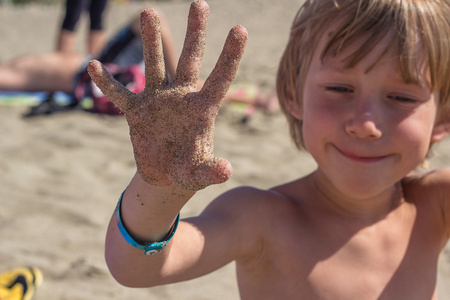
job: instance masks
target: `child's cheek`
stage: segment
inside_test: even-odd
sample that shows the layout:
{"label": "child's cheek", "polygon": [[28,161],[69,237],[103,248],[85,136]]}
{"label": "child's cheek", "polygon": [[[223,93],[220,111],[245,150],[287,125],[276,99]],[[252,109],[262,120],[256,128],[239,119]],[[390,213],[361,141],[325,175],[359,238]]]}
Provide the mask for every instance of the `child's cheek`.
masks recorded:
{"label": "child's cheek", "polygon": [[405,146],[410,149],[416,149],[416,151],[405,151],[405,153],[409,153],[411,154],[416,153],[418,157],[416,159],[420,160],[424,159],[428,151],[431,139],[431,135],[432,127],[428,122],[424,122],[420,120],[414,119],[408,119],[410,120],[405,120],[398,125],[395,131],[391,133],[391,139],[394,144],[397,140],[397,144],[401,144]]}
{"label": "child's cheek", "polygon": [[303,122],[303,132],[304,143],[307,150],[313,154],[318,148],[322,144],[326,141],[327,137],[330,133],[330,128],[334,127],[333,124],[333,117],[325,110],[317,109],[317,107],[313,109],[309,109],[308,107],[305,107],[305,112]]}

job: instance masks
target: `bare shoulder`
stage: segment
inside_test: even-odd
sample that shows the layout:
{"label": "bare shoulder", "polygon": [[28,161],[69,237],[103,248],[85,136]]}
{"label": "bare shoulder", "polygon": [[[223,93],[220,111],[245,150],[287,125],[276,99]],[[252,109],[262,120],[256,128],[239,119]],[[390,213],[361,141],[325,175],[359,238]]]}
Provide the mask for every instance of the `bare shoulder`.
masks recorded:
{"label": "bare shoulder", "polygon": [[241,187],[235,188],[223,194],[214,200],[206,209],[204,213],[224,214],[233,215],[238,218],[241,214],[244,214],[243,218],[247,220],[257,220],[262,218],[260,217],[268,217],[277,211],[288,209],[294,204],[293,200],[287,195],[281,192],[278,187],[269,189],[260,189],[253,187],[243,186]]}
{"label": "bare shoulder", "polygon": [[[208,227],[221,227],[218,231],[222,237],[226,237],[233,240],[234,245],[244,245],[238,249],[239,253],[236,254],[237,259],[251,264],[253,261],[257,260],[266,244],[268,236],[272,236],[274,230],[278,230],[284,227],[282,223],[286,223],[286,227],[295,219],[294,212],[296,209],[295,201],[287,195],[282,193],[278,188],[269,189],[265,190],[247,186],[243,186],[231,190],[223,194],[214,200],[202,213],[198,218],[204,220]],[[278,225],[274,229],[274,224]]]}
{"label": "bare shoulder", "polygon": [[441,228],[446,238],[450,237],[450,168],[441,168],[422,174],[408,176],[403,181],[404,192],[406,201],[414,205],[418,211],[418,216],[425,218],[423,223],[434,224],[437,226],[434,230],[439,232]]}
{"label": "bare shoulder", "polygon": [[[415,195],[420,196],[421,199],[434,199],[444,201],[450,201],[450,168],[442,168],[434,170],[422,174],[418,174],[407,176],[403,181],[404,188],[406,193],[410,195]],[[413,197],[413,199],[419,199],[418,197]],[[428,197],[421,197],[426,195]]]}

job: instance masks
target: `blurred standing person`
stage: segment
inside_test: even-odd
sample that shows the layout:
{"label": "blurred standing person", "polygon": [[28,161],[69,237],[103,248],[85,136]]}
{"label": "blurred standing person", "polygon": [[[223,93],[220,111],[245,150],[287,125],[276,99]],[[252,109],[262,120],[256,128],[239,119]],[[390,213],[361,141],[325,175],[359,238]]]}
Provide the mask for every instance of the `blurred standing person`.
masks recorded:
{"label": "blurred standing person", "polygon": [[76,37],[75,32],[75,28],[83,12],[89,13],[90,23],[89,32],[87,42],[87,51],[90,56],[97,56],[105,44],[105,34],[103,28],[103,13],[107,5],[107,0],[66,0],[66,9],[65,14],[57,40],[57,52],[73,52],[75,47]]}

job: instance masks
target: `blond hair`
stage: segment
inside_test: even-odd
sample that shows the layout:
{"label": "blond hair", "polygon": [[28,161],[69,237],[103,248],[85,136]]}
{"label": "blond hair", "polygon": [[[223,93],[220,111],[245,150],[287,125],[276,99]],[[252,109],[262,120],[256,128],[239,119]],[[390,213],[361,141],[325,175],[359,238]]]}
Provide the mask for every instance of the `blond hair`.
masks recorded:
{"label": "blond hair", "polygon": [[[319,41],[331,27],[336,28],[329,37],[321,54],[321,60],[327,55],[336,56],[343,50],[357,41],[363,41],[362,45],[350,58],[346,66],[350,68],[355,65],[370,52],[379,41],[388,34],[393,33],[392,45],[397,52],[398,66],[402,79],[409,83],[417,83],[418,77],[418,65],[421,59],[425,58],[429,71],[431,90],[439,92],[440,97],[439,112],[439,119],[448,118],[450,90],[450,5],[449,0],[307,0],[297,13],[292,24],[289,40],[280,62],[277,77],[277,91],[281,107],[287,118],[290,128],[291,137],[299,149],[304,149],[302,134],[302,121],[295,118],[290,112],[287,102],[294,101],[299,105],[303,104],[301,92],[310,63]],[[425,57],[416,54],[421,52]]]}

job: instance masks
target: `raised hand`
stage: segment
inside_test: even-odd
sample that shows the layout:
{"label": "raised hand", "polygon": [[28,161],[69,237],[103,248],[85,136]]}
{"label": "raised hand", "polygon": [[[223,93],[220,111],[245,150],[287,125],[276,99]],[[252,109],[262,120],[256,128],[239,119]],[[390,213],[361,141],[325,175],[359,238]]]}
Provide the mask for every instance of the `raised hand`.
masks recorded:
{"label": "raised hand", "polygon": [[167,80],[158,14],[152,8],[141,13],[141,26],[144,51],[146,85],[144,91],[139,94],[132,93],[112,78],[108,71],[97,61],[90,61],[88,68],[89,73],[93,80],[106,96],[117,105],[124,114],[128,122],[138,171],[144,180],[154,185],[165,186],[174,182],[189,190],[199,190],[209,185],[224,182],[231,176],[232,168],[227,160],[213,156],[214,122],[221,103],[236,73],[247,39],[247,31],[241,26],[236,26],[229,33],[222,52],[214,69],[208,77],[200,91],[196,92],[204,49],[209,8],[205,1],[197,0],[191,4],[185,41],[173,83]]}

